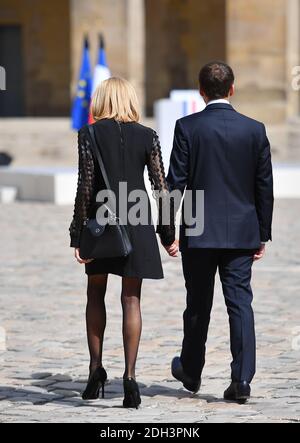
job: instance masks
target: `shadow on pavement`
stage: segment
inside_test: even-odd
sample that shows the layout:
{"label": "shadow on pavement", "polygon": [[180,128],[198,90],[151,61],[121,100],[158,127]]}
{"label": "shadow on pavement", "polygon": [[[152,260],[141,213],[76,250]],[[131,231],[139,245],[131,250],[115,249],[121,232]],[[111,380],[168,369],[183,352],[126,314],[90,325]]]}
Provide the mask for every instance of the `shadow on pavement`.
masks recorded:
{"label": "shadow on pavement", "polygon": [[[40,405],[52,403],[73,406],[84,406],[104,408],[118,408],[122,406],[123,392],[123,380],[119,378],[108,380],[105,389],[105,399],[90,401],[82,400],[81,396],[86,384],[86,380],[80,379],[72,378],[63,374],[56,374],[54,375],[49,373],[45,377],[38,374],[31,374],[31,385],[15,386],[0,386],[0,401],[8,401],[18,403],[30,403],[34,405]],[[140,382],[138,383],[143,397],[153,397],[157,396],[164,397],[169,397],[180,400],[192,398],[206,401],[208,403],[225,403],[225,401],[210,394],[202,395],[201,393],[197,394],[192,394],[182,389],[174,388],[171,386],[166,386],[166,382],[163,384],[156,384],[146,385]],[[108,405],[102,404],[106,401],[111,401],[119,399],[120,405],[116,405],[112,404]]]}

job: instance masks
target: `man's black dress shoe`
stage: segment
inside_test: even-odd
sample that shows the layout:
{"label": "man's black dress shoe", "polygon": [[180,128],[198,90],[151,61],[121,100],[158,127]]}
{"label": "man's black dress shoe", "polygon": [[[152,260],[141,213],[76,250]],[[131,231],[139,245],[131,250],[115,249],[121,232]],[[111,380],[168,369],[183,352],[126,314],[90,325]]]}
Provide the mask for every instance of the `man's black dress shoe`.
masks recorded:
{"label": "man's black dress shoe", "polygon": [[181,361],[179,357],[175,357],[172,362],[171,370],[174,378],[183,383],[183,386],[188,390],[196,394],[199,390],[201,385],[201,379],[197,381],[193,380],[192,378],[185,374],[182,365]]}
{"label": "man's black dress shoe", "polygon": [[242,404],[247,402],[246,401],[250,398],[251,392],[250,384],[245,381],[241,382],[232,382],[228,389],[224,392],[224,398],[225,400],[234,401],[238,402]]}

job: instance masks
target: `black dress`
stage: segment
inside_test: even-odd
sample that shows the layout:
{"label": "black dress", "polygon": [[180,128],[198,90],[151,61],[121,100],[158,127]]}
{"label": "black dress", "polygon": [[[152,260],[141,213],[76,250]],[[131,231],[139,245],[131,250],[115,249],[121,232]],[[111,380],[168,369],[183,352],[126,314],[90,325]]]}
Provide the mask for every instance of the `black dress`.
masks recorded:
{"label": "black dress", "polygon": [[[94,124],[96,138],[110,182],[111,187],[115,194],[118,202],[119,196],[119,182],[127,182],[127,197],[131,191],[138,190],[146,191],[144,180],[144,171],[147,164],[152,189],[160,192],[159,207],[159,218],[157,230],[164,245],[171,245],[175,238],[175,226],[173,222],[169,225],[162,225],[161,220],[162,211],[166,209],[166,205],[170,206],[168,195],[168,187],[166,182],[159,140],[157,134],[151,129],[134,122],[126,123],[121,123],[111,119],[103,119]],[[163,278],[163,272],[157,240],[151,216],[150,202],[147,197],[149,216],[147,224],[127,225],[128,232],[133,248],[131,254],[125,258],[96,259],[85,266],[86,274],[115,274],[120,276],[155,279]],[[93,156],[90,146],[91,142],[87,127],[83,127],[78,134],[79,169],[77,193],[75,203],[74,216],[70,227],[71,247],[80,247],[80,235],[84,222],[94,214],[95,209],[96,193],[104,187],[99,167]],[[128,202],[128,211],[135,204]],[[165,199],[160,197],[165,195]]]}

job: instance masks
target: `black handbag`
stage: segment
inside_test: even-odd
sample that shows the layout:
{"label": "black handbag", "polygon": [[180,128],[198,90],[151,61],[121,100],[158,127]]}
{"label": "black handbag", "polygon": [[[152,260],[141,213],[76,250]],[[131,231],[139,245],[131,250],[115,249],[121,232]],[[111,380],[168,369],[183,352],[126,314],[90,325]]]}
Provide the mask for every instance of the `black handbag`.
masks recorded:
{"label": "black handbag", "polygon": [[[84,259],[99,259],[125,257],[129,255],[132,250],[132,246],[125,226],[120,223],[120,220],[112,209],[108,205],[104,203],[104,207],[108,214],[108,223],[102,225],[98,223],[97,218],[91,218],[86,221],[81,232],[80,241],[80,256]],[[93,125],[89,125],[88,127],[92,143],[91,142],[91,147],[93,154],[99,165],[103,180],[108,191],[111,190],[110,184],[106,172],[100,151],[97,146],[94,129]]]}

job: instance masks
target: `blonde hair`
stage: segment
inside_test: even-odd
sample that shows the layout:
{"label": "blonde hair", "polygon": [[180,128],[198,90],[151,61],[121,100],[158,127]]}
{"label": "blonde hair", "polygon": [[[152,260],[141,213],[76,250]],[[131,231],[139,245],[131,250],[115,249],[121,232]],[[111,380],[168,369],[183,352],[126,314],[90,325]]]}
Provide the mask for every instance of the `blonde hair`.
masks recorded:
{"label": "blonde hair", "polygon": [[112,77],[100,83],[92,97],[91,112],[95,121],[103,119],[113,119],[124,122],[136,122],[140,119],[138,100],[134,87],[125,79],[117,77]]}

